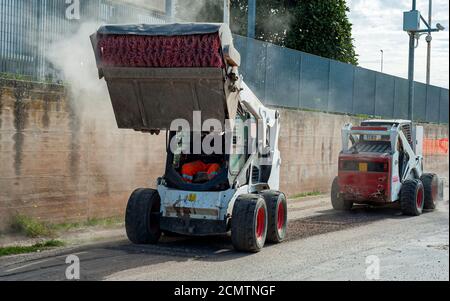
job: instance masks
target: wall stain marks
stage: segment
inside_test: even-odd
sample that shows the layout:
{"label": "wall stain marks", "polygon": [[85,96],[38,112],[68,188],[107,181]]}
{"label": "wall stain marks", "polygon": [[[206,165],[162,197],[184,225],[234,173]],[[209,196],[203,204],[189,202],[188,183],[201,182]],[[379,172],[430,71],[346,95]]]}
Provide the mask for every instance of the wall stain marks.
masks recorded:
{"label": "wall stain marks", "polygon": [[14,104],[14,125],[16,132],[13,137],[15,154],[14,159],[14,167],[16,176],[20,176],[23,158],[23,147],[25,138],[24,131],[25,127],[27,123],[28,116],[27,111],[27,104],[25,100],[28,94],[28,88],[23,85],[17,85],[14,91],[14,96],[16,100]]}
{"label": "wall stain marks", "polygon": [[68,98],[67,112],[69,116],[70,138],[70,153],[69,157],[70,163],[70,171],[72,178],[76,180],[79,175],[79,169],[81,156],[80,153],[81,148],[80,143],[80,136],[81,122],[76,109],[75,99],[66,94],[67,100]]}
{"label": "wall stain marks", "polygon": [[3,89],[0,88],[0,130],[2,127],[2,116],[3,100],[2,98],[3,94]]}
{"label": "wall stain marks", "polygon": [[49,128],[50,122],[49,114],[50,102],[50,98],[48,94],[45,94],[43,98],[43,107],[44,113],[42,117],[42,124],[45,129]]}
{"label": "wall stain marks", "polygon": [[325,163],[325,144],[322,140],[321,147],[321,162],[324,163]]}
{"label": "wall stain marks", "polygon": [[1,130],[2,128],[2,116],[3,100],[2,98],[3,94],[3,90],[4,89],[0,88],[0,153],[2,149],[2,142],[1,144],[2,138]]}
{"label": "wall stain marks", "polygon": [[334,153],[334,140],[332,136],[330,136],[329,145],[330,147],[328,157],[329,163],[333,163],[334,161],[333,155]]}

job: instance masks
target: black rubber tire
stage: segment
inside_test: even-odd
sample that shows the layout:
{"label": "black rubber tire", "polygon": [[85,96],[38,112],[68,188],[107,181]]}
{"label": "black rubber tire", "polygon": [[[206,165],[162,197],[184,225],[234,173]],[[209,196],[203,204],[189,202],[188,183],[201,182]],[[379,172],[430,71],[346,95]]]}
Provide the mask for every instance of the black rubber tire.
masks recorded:
{"label": "black rubber tire", "polygon": [[333,209],[343,211],[347,211],[351,210],[353,206],[353,202],[346,200],[345,200],[340,196],[340,192],[338,180],[338,177],[335,177],[332,184],[331,191],[331,201]]}
{"label": "black rubber tire", "polygon": [[[268,223],[267,236],[266,241],[273,243],[280,243],[286,238],[287,228],[287,203],[286,196],[281,192],[267,190],[269,191],[262,191],[260,194],[265,200],[268,212]],[[283,224],[279,229],[278,225],[280,216],[279,213],[283,216],[283,220],[279,222]],[[283,209],[280,213],[280,203]]]}
{"label": "black rubber tire", "polygon": [[436,174],[426,173],[428,174],[423,174],[421,178],[419,179],[422,181],[424,189],[424,209],[429,210],[434,210],[436,207],[436,202],[438,198],[439,188],[439,180],[437,175]]}
{"label": "black rubber tire", "polygon": [[[231,222],[231,233],[232,243],[235,249],[239,251],[252,252],[259,252],[264,246],[267,234],[267,228],[268,222],[267,213],[267,209],[265,201],[262,197],[256,194],[248,194],[239,196],[234,203]],[[260,208],[263,208],[265,212],[265,225],[261,238],[258,239],[256,234],[257,220],[258,212]]]}
{"label": "black rubber tire", "polygon": [[[406,180],[402,185],[400,193],[400,204],[403,215],[413,216],[417,216],[421,215],[423,210],[424,204],[424,188],[422,182],[417,179],[412,180]],[[422,200],[419,205],[418,198],[422,192]]]}
{"label": "black rubber tire", "polygon": [[134,191],[129,199],[126,211],[125,222],[126,232],[130,241],[135,244],[156,244],[160,238],[161,234],[160,225],[160,197],[157,191],[152,189],[142,189],[142,188]]}

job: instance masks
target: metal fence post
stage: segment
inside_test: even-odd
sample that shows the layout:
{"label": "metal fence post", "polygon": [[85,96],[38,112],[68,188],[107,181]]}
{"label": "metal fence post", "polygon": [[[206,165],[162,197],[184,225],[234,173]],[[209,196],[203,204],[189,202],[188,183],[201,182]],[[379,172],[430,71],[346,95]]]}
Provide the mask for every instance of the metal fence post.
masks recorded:
{"label": "metal fence post", "polygon": [[327,112],[330,112],[330,108],[331,92],[331,60],[329,60],[328,63],[328,83],[327,104]]}
{"label": "metal fence post", "polygon": [[248,25],[247,36],[254,39],[255,37],[256,16],[256,0],[248,0]]}
{"label": "metal fence post", "polygon": [[300,58],[300,70],[299,75],[300,81],[299,86],[298,103],[298,108],[301,108],[302,106],[302,98],[303,80],[303,69],[304,61],[303,59],[304,57],[301,53]]}
{"label": "metal fence post", "polygon": [[264,79],[265,80],[264,85],[264,95],[263,99],[264,103],[267,103],[267,87],[268,79],[267,81],[268,71],[267,73],[268,65],[268,49],[269,43],[264,43],[265,52],[265,56],[264,61],[265,65],[264,72],[265,72]]}

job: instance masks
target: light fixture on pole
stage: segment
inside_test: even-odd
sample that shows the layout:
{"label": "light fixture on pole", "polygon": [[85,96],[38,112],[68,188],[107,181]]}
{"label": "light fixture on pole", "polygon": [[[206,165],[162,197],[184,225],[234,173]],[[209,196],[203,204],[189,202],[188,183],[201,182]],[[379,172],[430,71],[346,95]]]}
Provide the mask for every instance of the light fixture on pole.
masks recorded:
{"label": "light fixture on pole", "polygon": [[383,73],[384,61],[384,50],[382,49],[380,50],[381,56],[381,73]]}

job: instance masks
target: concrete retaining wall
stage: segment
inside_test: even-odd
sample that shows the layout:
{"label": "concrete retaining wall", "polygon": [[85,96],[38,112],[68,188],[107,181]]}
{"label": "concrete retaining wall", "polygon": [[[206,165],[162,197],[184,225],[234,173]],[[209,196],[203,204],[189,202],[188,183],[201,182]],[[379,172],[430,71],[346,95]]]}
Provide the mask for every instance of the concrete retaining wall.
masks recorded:
{"label": "concrete retaining wall", "polygon": [[[330,190],[332,180],[337,174],[338,155],[341,149],[341,128],[346,123],[359,124],[363,119],[352,116],[331,114],[316,112],[300,111],[281,109],[282,117],[282,127],[280,139],[280,150],[282,154],[283,164],[281,176],[282,189],[289,195],[305,192],[318,191],[325,192]],[[424,159],[424,164],[426,171],[432,171],[447,177],[449,168],[448,147],[448,125],[422,124],[424,128],[424,133],[427,143]]]}
{"label": "concrete retaining wall", "polygon": [[[0,79],[0,228],[8,224],[11,217],[18,213],[55,223],[84,220],[95,217],[107,217],[123,214],[130,191],[138,187],[152,187],[157,177],[163,174],[165,159],[165,135],[156,136],[117,129],[110,103],[106,100],[84,99],[81,106],[73,101],[64,87]],[[314,191],[328,191],[332,180],[337,172],[337,159],[340,148],[340,130],[343,124],[348,122],[359,123],[359,118],[342,115],[280,109],[282,114],[282,127],[280,141],[283,163],[281,178],[282,188],[288,195]],[[425,134],[431,146],[426,159],[426,169],[448,174],[448,125],[425,125]],[[436,148],[435,141],[445,142],[446,138],[447,153],[442,152],[441,142]]]}
{"label": "concrete retaining wall", "polygon": [[60,86],[47,86],[22,82],[0,81],[0,224],[6,225],[12,215],[19,213],[55,222],[86,220],[87,218],[115,216],[123,213],[125,204],[130,192],[137,187],[152,186],[158,176],[162,175],[165,158],[165,136],[152,136],[131,131],[118,131],[110,104],[106,102],[100,103],[93,100],[84,101],[83,114],[79,113],[80,107],[73,103],[66,90]]}

